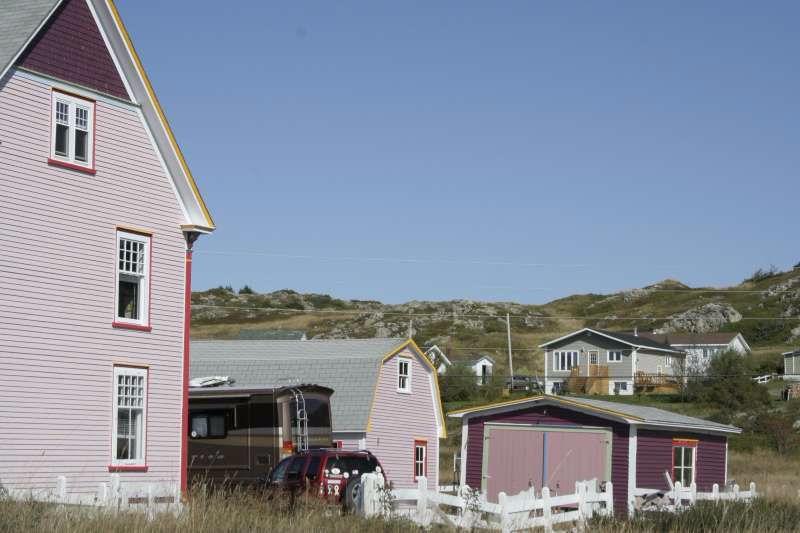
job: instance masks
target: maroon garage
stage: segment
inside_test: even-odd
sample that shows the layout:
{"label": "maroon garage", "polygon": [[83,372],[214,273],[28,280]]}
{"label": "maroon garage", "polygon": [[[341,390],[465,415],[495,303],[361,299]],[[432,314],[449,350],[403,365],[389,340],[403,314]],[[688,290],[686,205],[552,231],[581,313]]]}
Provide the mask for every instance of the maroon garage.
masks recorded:
{"label": "maroon garage", "polygon": [[614,489],[614,507],[618,514],[632,513],[636,489],[668,490],[665,472],[688,487],[694,481],[699,491],[710,491],[713,484],[724,485],[727,481],[727,435],[741,433],[738,428],[649,407],[591,399],[560,397],[547,395],[493,404],[450,412],[449,416],[462,419],[462,440],[460,474],[461,484],[480,489],[490,501],[496,501],[500,491],[513,495],[532,486],[538,491],[545,485],[557,493],[574,492],[574,481],[596,479],[600,482],[612,481]]}

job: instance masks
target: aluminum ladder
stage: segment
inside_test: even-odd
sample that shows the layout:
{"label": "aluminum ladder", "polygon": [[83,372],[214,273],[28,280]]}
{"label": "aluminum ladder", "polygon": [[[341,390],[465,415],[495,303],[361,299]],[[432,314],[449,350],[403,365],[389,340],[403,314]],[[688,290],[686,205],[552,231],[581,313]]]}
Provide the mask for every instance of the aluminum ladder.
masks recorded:
{"label": "aluminum ladder", "polygon": [[295,431],[297,442],[297,451],[309,451],[308,421],[305,400],[302,390],[293,387],[292,391],[296,409],[295,415],[296,415]]}

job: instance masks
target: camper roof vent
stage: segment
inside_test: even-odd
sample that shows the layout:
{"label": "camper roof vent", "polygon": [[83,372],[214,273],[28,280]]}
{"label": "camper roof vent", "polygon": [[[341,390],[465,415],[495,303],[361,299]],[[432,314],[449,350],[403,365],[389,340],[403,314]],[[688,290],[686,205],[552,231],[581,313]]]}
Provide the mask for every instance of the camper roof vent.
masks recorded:
{"label": "camper roof vent", "polygon": [[189,381],[189,386],[194,388],[201,387],[214,387],[232,383],[232,380],[227,376],[209,376],[205,377],[195,378]]}

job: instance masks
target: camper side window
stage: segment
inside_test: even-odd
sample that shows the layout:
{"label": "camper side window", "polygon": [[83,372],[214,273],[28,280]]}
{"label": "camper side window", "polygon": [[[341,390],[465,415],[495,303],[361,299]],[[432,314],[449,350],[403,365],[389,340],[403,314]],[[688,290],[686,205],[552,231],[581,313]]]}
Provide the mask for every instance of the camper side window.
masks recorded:
{"label": "camper side window", "polygon": [[199,438],[222,438],[226,437],[226,418],[224,413],[205,413],[201,414],[193,414],[191,418],[191,437],[196,439]]}

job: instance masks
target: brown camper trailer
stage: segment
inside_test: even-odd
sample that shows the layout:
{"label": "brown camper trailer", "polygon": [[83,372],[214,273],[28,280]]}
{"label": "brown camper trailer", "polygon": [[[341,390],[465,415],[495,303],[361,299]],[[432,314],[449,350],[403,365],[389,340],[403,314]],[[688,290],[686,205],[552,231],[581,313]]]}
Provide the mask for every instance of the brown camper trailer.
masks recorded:
{"label": "brown camper trailer", "polygon": [[236,388],[223,383],[217,386],[191,387],[189,394],[188,476],[190,482],[232,483],[250,485],[265,479],[270,469],[283,458],[293,453],[332,445],[330,399],[333,391],[325,386],[303,385],[269,388]]}

